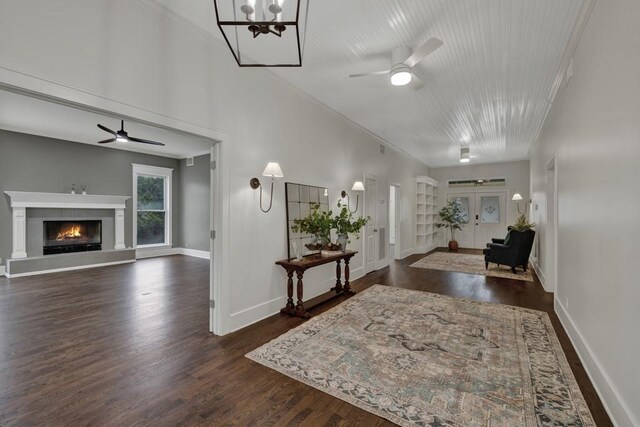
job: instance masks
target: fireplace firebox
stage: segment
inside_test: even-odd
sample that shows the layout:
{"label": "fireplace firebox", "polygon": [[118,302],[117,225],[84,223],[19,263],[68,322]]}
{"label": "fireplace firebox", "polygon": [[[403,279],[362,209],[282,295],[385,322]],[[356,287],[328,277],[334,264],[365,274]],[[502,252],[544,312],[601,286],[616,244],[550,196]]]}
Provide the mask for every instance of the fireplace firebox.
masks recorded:
{"label": "fireplace firebox", "polygon": [[43,254],[45,255],[102,250],[102,220],[69,220],[61,221],[57,220],[55,221],[44,221],[43,226],[44,235],[43,242]]}

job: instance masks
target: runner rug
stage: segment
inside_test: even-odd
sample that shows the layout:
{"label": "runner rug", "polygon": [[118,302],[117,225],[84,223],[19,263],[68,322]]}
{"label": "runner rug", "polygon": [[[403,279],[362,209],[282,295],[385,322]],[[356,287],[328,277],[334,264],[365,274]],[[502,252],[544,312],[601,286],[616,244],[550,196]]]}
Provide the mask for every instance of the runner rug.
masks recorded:
{"label": "runner rug", "polygon": [[530,269],[525,273],[519,266],[516,274],[512,273],[511,268],[507,266],[496,266],[498,265],[490,262],[488,270],[485,267],[484,255],[467,254],[446,252],[435,252],[412,264],[411,267],[459,272],[496,277],[527,281],[534,281]]}
{"label": "runner rug", "polygon": [[546,313],[512,306],[466,300],[417,291],[375,285],[361,293],[251,352],[246,356],[252,360],[402,426],[595,426]]}

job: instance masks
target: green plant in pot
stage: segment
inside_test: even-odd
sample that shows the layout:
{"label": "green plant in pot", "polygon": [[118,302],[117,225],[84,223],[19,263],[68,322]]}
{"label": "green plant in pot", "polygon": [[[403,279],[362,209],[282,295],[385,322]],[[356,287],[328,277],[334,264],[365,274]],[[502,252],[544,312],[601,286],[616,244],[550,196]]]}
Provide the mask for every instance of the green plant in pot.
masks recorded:
{"label": "green plant in pot", "polygon": [[458,251],[458,243],[455,239],[455,230],[461,230],[463,225],[468,222],[463,216],[460,202],[456,199],[453,199],[448,202],[446,206],[442,207],[438,213],[441,222],[436,223],[436,228],[449,228],[451,235],[451,239],[448,244],[449,251]]}
{"label": "green plant in pot", "polygon": [[340,246],[340,248],[343,252],[346,250],[347,244],[351,242],[349,239],[349,234],[355,234],[356,238],[359,239],[359,231],[367,224],[371,217],[364,218],[360,217],[354,220],[353,212],[352,214],[347,207],[338,202],[337,206],[341,209],[339,215],[336,215],[333,219],[333,228],[336,229],[337,235],[337,239],[336,244]]}
{"label": "green plant in pot", "polygon": [[521,215],[513,226],[511,226],[511,229],[517,231],[524,231],[532,229],[536,227],[536,223],[529,223],[528,220],[525,215]]}
{"label": "green plant in pot", "polygon": [[291,227],[291,230],[297,233],[309,234],[314,236],[314,242],[305,245],[306,248],[310,250],[321,250],[323,247],[331,242],[330,237],[330,233],[333,226],[333,219],[331,211],[320,211],[320,204],[311,204],[311,211],[305,218],[299,219],[294,219],[294,223]]}

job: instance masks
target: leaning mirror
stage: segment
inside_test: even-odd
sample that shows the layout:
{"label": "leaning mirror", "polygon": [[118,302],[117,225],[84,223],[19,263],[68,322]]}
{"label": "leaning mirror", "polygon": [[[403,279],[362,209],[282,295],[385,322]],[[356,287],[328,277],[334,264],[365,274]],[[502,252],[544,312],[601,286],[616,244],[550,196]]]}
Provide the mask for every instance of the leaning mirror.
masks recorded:
{"label": "leaning mirror", "polygon": [[296,258],[318,252],[307,249],[304,245],[312,243],[314,236],[293,231],[294,220],[305,218],[311,211],[313,204],[319,204],[319,211],[329,211],[329,202],[328,192],[327,188],[287,182],[285,184],[285,194],[287,206],[287,230],[288,252],[288,258]]}

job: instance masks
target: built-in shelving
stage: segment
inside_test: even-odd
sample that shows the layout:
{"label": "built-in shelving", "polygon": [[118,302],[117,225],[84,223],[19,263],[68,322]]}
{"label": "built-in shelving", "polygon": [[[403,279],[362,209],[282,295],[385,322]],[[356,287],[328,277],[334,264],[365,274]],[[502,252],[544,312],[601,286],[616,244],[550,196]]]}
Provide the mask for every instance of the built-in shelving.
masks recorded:
{"label": "built-in shelving", "polygon": [[416,177],[416,253],[426,253],[436,247],[436,234],[437,230],[435,225],[437,210],[437,192],[438,182],[430,177],[422,176]]}

